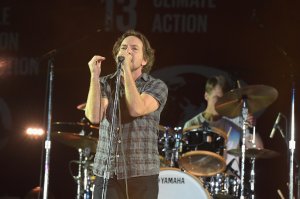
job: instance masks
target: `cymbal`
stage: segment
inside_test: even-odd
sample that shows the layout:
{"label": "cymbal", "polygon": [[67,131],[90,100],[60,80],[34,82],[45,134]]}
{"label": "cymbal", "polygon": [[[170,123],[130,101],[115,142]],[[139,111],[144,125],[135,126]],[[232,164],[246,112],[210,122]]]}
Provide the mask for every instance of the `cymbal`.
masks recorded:
{"label": "cymbal", "polygon": [[86,106],[86,103],[81,103],[83,104],[79,104],[76,108],[79,110],[85,110]]}
{"label": "cymbal", "polygon": [[85,131],[93,131],[98,129],[98,127],[85,122],[55,122],[53,123],[52,124],[52,131],[69,132],[74,132],[72,133],[80,132],[84,130]]}
{"label": "cymbal", "polygon": [[[279,154],[279,153],[275,151],[267,149],[257,148],[247,148],[245,152],[245,157],[248,158],[252,158],[263,159],[272,158],[280,155]],[[227,153],[228,153],[235,156],[242,156],[242,154],[241,149],[232,149],[227,151]]]}
{"label": "cymbal", "polygon": [[164,132],[169,131],[167,132],[172,133],[175,131],[173,129],[167,126],[159,125],[158,124],[158,129],[159,131]]}
{"label": "cymbal", "polygon": [[229,91],[229,92],[225,93],[223,97],[219,98],[216,104],[216,111],[221,115],[226,116],[232,118],[239,116],[241,113],[243,105],[243,98],[246,98],[247,104],[248,112],[252,114],[257,112],[267,107],[271,104],[277,99],[278,95],[278,91],[274,88],[269,86],[263,85],[251,85],[247,86]]}
{"label": "cymbal", "polygon": [[90,136],[85,136],[77,134],[78,133],[63,132],[57,131],[59,132],[52,132],[52,134],[53,138],[62,143],[66,145],[77,149],[82,148],[80,149],[90,148],[91,152],[95,153],[96,151],[97,143],[98,139]]}

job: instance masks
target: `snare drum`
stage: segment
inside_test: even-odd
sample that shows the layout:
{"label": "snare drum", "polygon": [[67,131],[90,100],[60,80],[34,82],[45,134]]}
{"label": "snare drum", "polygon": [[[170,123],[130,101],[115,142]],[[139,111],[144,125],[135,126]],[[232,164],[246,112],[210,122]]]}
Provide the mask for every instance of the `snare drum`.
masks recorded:
{"label": "snare drum", "polygon": [[158,199],[180,199],[184,198],[193,199],[211,199],[211,198],[208,192],[203,186],[200,180],[197,178],[187,173],[183,172],[178,169],[174,168],[161,168],[161,170],[159,174],[159,190]]}
{"label": "snare drum", "polygon": [[227,134],[220,129],[213,127],[203,127],[202,125],[198,125],[187,128],[183,130],[183,141],[184,143],[183,154],[179,162],[180,166],[185,170],[194,175],[199,176],[212,176],[225,170],[226,164],[225,160],[223,157],[223,152],[226,144],[227,138]]}
{"label": "snare drum", "polygon": [[206,188],[211,194],[214,198],[219,199],[232,199],[239,198],[240,179],[236,176],[225,173],[221,173],[211,177],[207,177],[204,181],[204,184]]}

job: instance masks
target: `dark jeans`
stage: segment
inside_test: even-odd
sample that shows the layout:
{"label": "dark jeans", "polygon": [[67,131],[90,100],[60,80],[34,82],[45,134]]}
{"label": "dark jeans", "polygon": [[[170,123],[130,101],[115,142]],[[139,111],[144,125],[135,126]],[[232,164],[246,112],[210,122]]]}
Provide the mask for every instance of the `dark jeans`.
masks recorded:
{"label": "dark jeans", "polygon": [[[129,199],[157,199],[158,195],[158,175],[152,175],[150,176],[145,176],[128,178],[127,180],[128,192]],[[125,180],[123,179],[118,181],[116,177],[115,177],[108,180],[107,190],[106,195],[106,199],[126,199],[126,187]],[[94,184],[95,184],[94,188],[93,199],[102,199],[103,178],[97,176]]]}

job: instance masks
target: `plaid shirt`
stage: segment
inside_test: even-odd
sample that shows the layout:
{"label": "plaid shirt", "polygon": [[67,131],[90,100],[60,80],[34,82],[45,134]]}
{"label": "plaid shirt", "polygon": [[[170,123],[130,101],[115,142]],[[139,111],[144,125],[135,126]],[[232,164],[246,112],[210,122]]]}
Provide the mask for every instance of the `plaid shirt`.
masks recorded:
{"label": "plaid shirt", "polygon": [[94,163],[93,171],[95,175],[103,177],[106,165],[107,166],[110,177],[115,174],[119,180],[128,177],[154,175],[159,173],[160,165],[158,150],[158,127],[160,119],[160,115],[165,105],[167,99],[168,89],[165,83],[145,73],[144,73],[135,81],[139,93],[147,93],[156,99],[159,104],[159,108],[155,111],[147,115],[133,118],[129,115],[125,100],[124,87],[121,83],[120,90],[120,98],[121,120],[116,122],[116,124],[122,126],[118,132],[113,133],[113,137],[111,151],[111,158],[108,164],[109,138],[111,125],[114,93],[115,86],[114,82],[115,80],[114,75],[110,75],[100,78],[101,89],[102,97],[108,98],[109,104],[104,119],[100,122],[99,137]]}

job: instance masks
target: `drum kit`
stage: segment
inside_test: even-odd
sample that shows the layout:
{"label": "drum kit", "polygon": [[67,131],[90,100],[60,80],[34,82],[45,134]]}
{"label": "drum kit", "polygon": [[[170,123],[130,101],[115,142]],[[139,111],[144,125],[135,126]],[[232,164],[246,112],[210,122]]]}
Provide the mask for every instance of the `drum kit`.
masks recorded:
{"label": "drum kit", "polygon": [[[255,169],[254,164],[256,159],[273,158],[280,154],[272,150],[255,147],[255,143],[253,143],[254,148],[245,148],[245,130],[247,129],[246,120],[243,118],[243,127],[241,127],[241,134],[242,142],[241,146],[235,149],[226,150],[226,145],[228,138],[227,133],[220,129],[206,124],[206,123],[186,128],[177,127],[173,128],[160,125],[158,127],[158,149],[160,157],[161,166],[161,170],[159,174],[159,199],[165,199],[170,198],[175,199],[190,198],[206,199],[213,198],[255,198]],[[93,126],[86,121],[71,123],[58,122],[53,124],[54,129],[53,137],[64,144],[77,149],[79,153],[78,170],[78,175],[73,177],[77,183],[77,199],[84,198],[92,198],[93,186],[92,162],[93,154],[96,150],[98,140],[97,136],[93,136],[93,130],[97,130],[97,127]],[[274,102],[278,95],[276,89],[263,85],[255,85],[231,90],[219,99],[216,105],[216,109],[220,115],[231,118],[238,117],[246,118],[245,114],[258,112],[264,109]],[[229,154],[241,159],[240,166],[240,173],[229,172],[230,163],[226,165],[225,154]],[[245,187],[245,159],[251,160],[251,169],[249,179],[249,183]],[[81,104],[76,108],[84,111],[85,105]]]}

